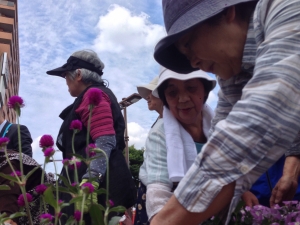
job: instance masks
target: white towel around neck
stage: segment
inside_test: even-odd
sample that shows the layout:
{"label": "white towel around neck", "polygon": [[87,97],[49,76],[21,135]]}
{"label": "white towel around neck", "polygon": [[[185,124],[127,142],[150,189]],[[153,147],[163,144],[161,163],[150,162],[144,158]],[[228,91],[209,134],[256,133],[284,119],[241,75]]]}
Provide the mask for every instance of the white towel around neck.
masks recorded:
{"label": "white towel around neck", "polygon": [[[169,178],[172,182],[179,182],[183,177],[194,161],[197,155],[197,152],[195,144],[190,134],[187,132],[173,115],[168,108],[164,107],[163,112],[163,117],[165,134],[167,151],[167,164],[168,168]],[[211,121],[214,115],[214,113],[210,107],[206,104],[204,104],[202,112],[203,114],[203,130],[206,137],[208,137],[209,130],[211,126]]]}

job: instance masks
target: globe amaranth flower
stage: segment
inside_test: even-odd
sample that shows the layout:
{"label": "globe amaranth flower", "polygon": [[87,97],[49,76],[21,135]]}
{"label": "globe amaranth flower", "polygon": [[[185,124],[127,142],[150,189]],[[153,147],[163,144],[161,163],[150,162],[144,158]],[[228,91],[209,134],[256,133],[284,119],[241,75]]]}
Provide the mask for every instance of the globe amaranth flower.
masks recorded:
{"label": "globe amaranth flower", "polygon": [[109,200],[109,206],[112,207],[114,206],[114,202],[111,200]]}
{"label": "globe amaranth flower", "polygon": [[12,172],[11,171],[10,176],[16,177],[15,176],[21,177],[20,176],[22,175],[20,171],[17,170],[17,171],[14,172],[16,173]]}
{"label": "globe amaranth flower", "polygon": [[81,186],[81,190],[86,193],[89,194],[89,193],[93,193],[95,189],[93,185],[91,183],[87,182],[85,184],[84,182]]}
{"label": "globe amaranth flower", "polygon": [[74,120],[71,122],[70,129],[73,130],[74,130],[78,132],[82,129],[82,122],[79,120]]}
{"label": "globe amaranth flower", "polygon": [[53,218],[53,216],[51,214],[47,213],[40,215],[39,219],[40,217],[40,220],[48,221],[46,222],[51,222]]}
{"label": "globe amaranth flower", "polygon": [[39,142],[39,146],[42,148],[44,148],[53,147],[54,145],[54,141],[51,135],[48,135],[46,134],[42,136]]}
{"label": "globe amaranth flower", "polygon": [[75,183],[74,181],[71,185],[71,186],[76,187],[77,185],[76,181]]}
{"label": "globe amaranth flower", "polygon": [[44,152],[44,156],[46,157],[50,157],[54,155],[55,151],[52,147],[45,149]]}
{"label": "globe amaranth flower", "polygon": [[24,102],[22,98],[18,96],[12,96],[11,98],[10,96],[8,103],[8,107],[11,108],[15,109],[18,108],[22,108],[24,106]]}
{"label": "globe amaranth flower", "polygon": [[[18,198],[17,202],[20,207],[26,206],[25,205],[25,200],[23,194],[21,194]],[[26,192],[26,197],[28,202],[32,202],[33,198],[31,194],[27,193]]]}
{"label": "globe amaranth flower", "polygon": [[79,222],[81,218],[81,212],[78,210],[77,209],[74,213],[74,219]]}
{"label": "globe amaranth flower", "polygon": [[69,168],[71,169],[75,169],[75,163],[77,168],[78,168],[81,166],[81,162],[80,159],[77,158],[73,156],[72,159],[69,160]]}
{"label": "globe amaranth flower", "polygon": [[93,143],[92,143],[90,144],[86,147],[86,154],[90,157],[94,157],[96,154],[97,153],[93,150],[97,148],[97,146]]}
{"label": "globe amaranth flower", "polygon": [[10,139],[6,137],[1,137],[0,140],[0,147],[8,146],[6,145],[9,143]]}
{"label": "globe amaranth flower", "polygon": [[90,88],[88,92],[87,93],[88,97],[88,101],[89,105],[97,106],[101,101],[102,97],[102,91],[100,89],[96,88]]}
{"label": "globe amaranth flower", "polygon": [[46,191],[47,187],[45,184],[41,184],[37,186],[36,187],[35,191],[39,194],[41,195]]}
{"label": "globe amaranth flower", "polygon": [[69,159],[63,159],[62,162],[64,166],[68,166],[69,164]]}

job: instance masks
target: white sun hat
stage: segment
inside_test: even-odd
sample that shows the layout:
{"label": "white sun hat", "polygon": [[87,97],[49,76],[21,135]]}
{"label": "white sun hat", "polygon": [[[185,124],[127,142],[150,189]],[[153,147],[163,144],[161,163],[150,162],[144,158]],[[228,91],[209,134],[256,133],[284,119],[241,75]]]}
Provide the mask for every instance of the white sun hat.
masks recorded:
{"label": "white sun hat", "polygon": [[142,98],[146,99],[149,94],[155,89],[158,83],[158,78],[159,78],[158,76],[154,78],[150,83],[143,85],[137,86],[137,90],[138,92],[142,97]]}
{"label": "white sun hat", "polygon": [[204,79],[210,82],[211,82],[210,89],[208,90],[208,94],[216,85],[216,80],[211,77],[205,72],[201,70],[199,70],[186,74],[180,74],[165,68],[166,67],[161,67],[161,68],[158,81],[156,88],[152,91],[152,93],[155,97],[159,98],[158,91],[158,87],[165,81],[169,79],[186,80],[194,79],[195,78],[199,78]]}

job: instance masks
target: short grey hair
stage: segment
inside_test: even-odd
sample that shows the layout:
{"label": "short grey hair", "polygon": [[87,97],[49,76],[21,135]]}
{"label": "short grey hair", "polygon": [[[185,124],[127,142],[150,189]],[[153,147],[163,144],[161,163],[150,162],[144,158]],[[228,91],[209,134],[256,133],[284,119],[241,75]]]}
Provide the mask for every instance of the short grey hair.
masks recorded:
{"label": "short grey hair", "polygon": [[[104,63],[103,63],[95,52],[91,50],[81,50],[73,53],[71,56],[81,59],[87,62],[92,63],[95,67],[100,69],[102,71],[104,67]],[[79,70],[81,71],[82,78],[82,82],[85,84],[98,84],[103,83],[103,81],[101,75],[95,72],[84,68],[80,68]],[[69,72],[70,78],[74,80],[78,69],[74,70]]]}

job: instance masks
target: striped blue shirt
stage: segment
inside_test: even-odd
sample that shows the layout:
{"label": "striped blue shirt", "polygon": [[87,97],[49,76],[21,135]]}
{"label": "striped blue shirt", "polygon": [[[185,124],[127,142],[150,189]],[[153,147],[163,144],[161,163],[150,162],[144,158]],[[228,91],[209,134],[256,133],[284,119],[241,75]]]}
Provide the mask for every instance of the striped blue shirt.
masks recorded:
{"label": "striped blue shirt", "polygon": [[192,166],[175,191],[175,195],[179,202],[190,212],[203,212],[211,203],[223,186],[236,181],[235,193],[231,203],[229,214],[233,210],[244,191],[249,189],[259,176],[263,173],[285,153],[289,155],[300,155],[299,145],[300,117],[300,0],[259,0],[249,25],[248,32],[243,54],[242,69],[240,73],[228,80],[218,79],[220,87],[219,98],[210,138],[200,153]]}

